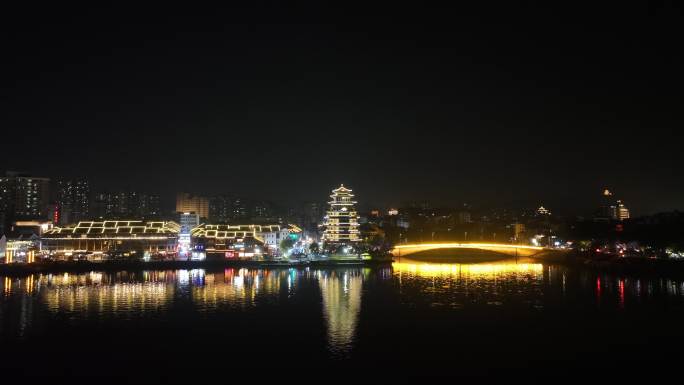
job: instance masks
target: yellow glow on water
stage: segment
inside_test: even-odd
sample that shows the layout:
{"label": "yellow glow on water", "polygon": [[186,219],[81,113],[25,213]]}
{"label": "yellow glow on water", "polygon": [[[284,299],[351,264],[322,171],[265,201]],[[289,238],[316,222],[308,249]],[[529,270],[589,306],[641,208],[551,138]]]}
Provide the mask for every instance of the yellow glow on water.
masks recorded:
{"label": "yellow glow on water", "polygon": [[499,275],[522,274],[542,275],[543,271],[543,265],[536,263],[500,263],[478,264],[450,264],[430,263],[394,262],[393,267],[395,273],[413,275],[426,278],[441,276],[465,276],[473,278],[494,278]]}
{"label": "yellow glow on water", "polygon": [[327,327],[329,348],[337,355],[343,355],[348,353],[355,336],[359,316],[361,309],[363,281],[362,275],[357,272],[346,272],[339,275],[335,272],[325,273],[319,271],[316,275],[321,291],[323,310],[323,315],[326,321]]}

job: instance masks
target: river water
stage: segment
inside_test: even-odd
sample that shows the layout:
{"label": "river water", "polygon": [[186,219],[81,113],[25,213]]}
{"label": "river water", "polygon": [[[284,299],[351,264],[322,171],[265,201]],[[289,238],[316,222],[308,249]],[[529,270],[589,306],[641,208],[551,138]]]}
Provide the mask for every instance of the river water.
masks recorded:
{"label": "river water", "polygon": [[488,264],[432,264],[403,260],[386,267],[344,267],[324,269],[240,268],[155,271],[42,274],[19,277],[0,277],[0,369],[5,377],[43,377],[100,382],[131,383],[155,382],[214,383],[235,380],[276,380],[305,383],[418,382],[425,377],[442,378],[504,376],[516,380],[537,382],[549,377],[592,377],[596,375],[657,376],[672,372],[684,356],[684,281],[656,277],[623,276],[567,267],[511,260]]}

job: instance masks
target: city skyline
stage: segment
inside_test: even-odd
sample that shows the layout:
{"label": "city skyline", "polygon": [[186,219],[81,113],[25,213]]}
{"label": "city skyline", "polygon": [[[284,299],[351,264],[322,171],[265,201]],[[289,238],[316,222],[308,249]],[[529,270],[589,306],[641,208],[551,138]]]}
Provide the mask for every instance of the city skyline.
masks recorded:
{"label": "city skyline", "polygon": [[[596,208],[597,198],[606,188],[613,190],[612,186],[602,185],[597,189],[581,191],[583,204],[565,205],[560,198],[547,195],[528,199],[498,194],[492,195],[494,192],[481,191],[479,200],[474,195],[470,199],[460,198],[464,195],[456,191],[448,198],[441,198],[418,193],[409,197],[402,198],[389,192],[387,196],[377,196],[378,184],[370,186],[366,201],[362,204],[365,209],[378,208],[407,207],[413,203],[428,202],[431,207],[458,208],[465,204],[483,209],[503,208],[518,209],[535,208],[541,205],[553,206],[555,210],[564,215],[587,215]],[[234,189],[222,190],[215,188],[194,189],[168,190],[164,191],[154,187],[147,187],[143,184],[137,185],[131,182],[112,184],[102,181],[101,177],[95,176],[78,175],[70,177],[36,174],[13,170],[6,170],[10,172],[37,178],[48,178],[57,182],[68,180],[74,181],[78,180],[95,181],[91,198],[98,194],[115,194],[129,192],[160,196],[162,210],[168,211],[176,206],[177,194],[182,193],[187,193],[204,197],[233,196],[259,201],[274,203],[283,207],[292,207],[311,202],[317,202],[322,201],[319,194],[327,188],[315,189],[308,189],[309,194],[289,199],[283,199],[279,191],[250,193],[242,190],[238,184]],[[631,199],[632,193],[628,197],[623,193],[618,195],[639,215],[650,215],[670,211],[682,211],[681,207],[661,205],[659,209],[651,206],[651,210],[646,209],[643,201],[635,201]],[[340,184],[339,179],[329,186]],[[354,183],[342,182],[350,186],[355,186]],[[492,200],[485,200],[481,196],[487,196]],[[441,192],[449,196],[448,192]],[[59,188],[56,184],[55,189]]]}
{"label": "city skyline", "polygon": [[[300,210],[301,206],[326,204],[320,196],[315,199],[284,202],[276,197],[258,198],[227,192],[211,194],[183,191],[165,193],[161,199],[159,194],[147,193],[135,188],[129,189],[118,188],[114,191],[104,190],[92,185],[87,177],[65,178],[50,178],[12,171],[5,171],[4,180],[18,179],[40,181],[44,184],[41,203],[33,209],[41,213],[34,218],[46,217],[56,223],[75,222],[86,220],[109,217],[122,218],[127,216],[140,217],[156,217],[188,211],[196,212],[203,218],[220,218],[224,222],[231,219],[281,216],[290,209]],[[425,199],[407,200],[392,199],[386,202],[360,202],[361,210],[365,212],[414,208],[459,210],[464,211],[511,210],[515,212],[523,213],[528,210],[544,209],[545,202],[523,204],[506,202],[500,200],[478,204],[463,202],[447,205]],[[554,212],[558,215],[568,217],[578,217],[602,215],[609,217],[618,215],[609,215],[605,213],[609,206],[626,206],[621,194],[616,197],[606,188],[594,196],[593,206],[572,210],[554,207]],[[637,217],[679,210],[674,209],[652,213],[638,213]],[[53,218],[55,209],[60,212]]]}

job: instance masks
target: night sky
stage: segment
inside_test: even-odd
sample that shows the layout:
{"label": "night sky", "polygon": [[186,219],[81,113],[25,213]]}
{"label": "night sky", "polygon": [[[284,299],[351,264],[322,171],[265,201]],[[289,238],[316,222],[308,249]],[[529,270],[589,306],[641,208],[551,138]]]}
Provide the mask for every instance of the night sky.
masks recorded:
{"label": "night sky", "polygon": [[421,1],[405,7],[392,3],[370,9],[368,3],[324,9],[302,3],[289,7],[256,1],[252,8],[216,9],[161,6],[153,8],[42,8],[38,6],[5,9],[3,19],[0,170],[21,170],[40,176],[89,176],[96,190],[135,189],[160,193],[170,202],[177,190],[208,194],[232,192],[285,203],[325,199],[331,188],[345,182],[366,203],[390,206],[409,200],[429,200],[438,205],[458,205],[464,202],[490,207],[546,206],[561,213],[595,209],[604,186],[610,187],[637,215],[684,208],[682,140],[682,12],[681,7],[657,2],[627,8],[541,7],[486,4],[481,8],[417,8]]}

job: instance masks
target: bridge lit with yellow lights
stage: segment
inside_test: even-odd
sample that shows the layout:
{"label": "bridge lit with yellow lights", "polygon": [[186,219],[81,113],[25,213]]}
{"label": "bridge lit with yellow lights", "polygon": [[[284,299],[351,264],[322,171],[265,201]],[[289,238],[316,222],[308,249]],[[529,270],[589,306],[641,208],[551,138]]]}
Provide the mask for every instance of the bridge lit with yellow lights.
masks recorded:
{"label": "bridge lit with yellow lights", "polygon": [[547,248],[535,246],[517,245],[497,243],[419,243],[417,244],[408,244],[398,245],[393,248],[391,252],[396,257],[406,256],[417,253],[432,250],[464,249],[489,251],[512,256],[528,257],[533,256],[547,250]]}

